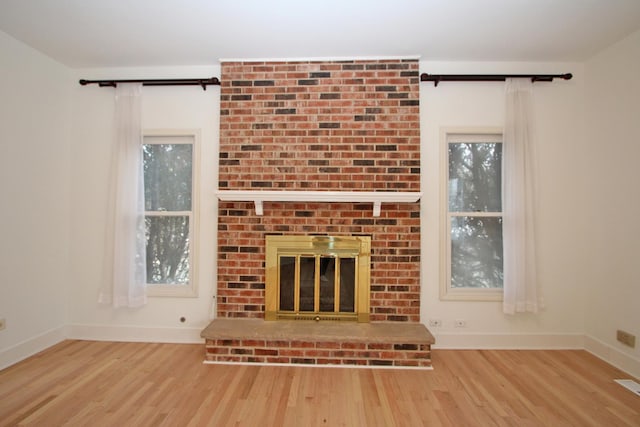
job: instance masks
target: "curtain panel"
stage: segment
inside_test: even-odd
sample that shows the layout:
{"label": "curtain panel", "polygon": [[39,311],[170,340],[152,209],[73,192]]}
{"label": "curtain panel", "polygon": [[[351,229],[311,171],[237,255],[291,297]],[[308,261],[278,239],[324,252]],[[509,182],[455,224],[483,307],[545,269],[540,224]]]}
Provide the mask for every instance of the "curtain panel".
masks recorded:
{"label": "curtain panel", "polygon": [[144,206],[143,156],[142,145],[141,104],[142,84],[124,84],[118,83],[115,92],[115,128],[116,140],[113,148],[110,175],[110,192],[108,212],[109,218],[107,229],[107,247],[112,249],[107,256],[107,280],[99,296],[99,303],[111,304],[115,307],[139,307],[145,304],[147,300],[145,291],[146,279],[146,252]]}
{"label": "curtain panel", "polygon": [[541,307],[541,300],[537,282],[535,220],[537,194],[536,185],[536,151],[533,128],[532,105],[533,85],[530,79],[507,79],[505,99],[506,103],[503,148],[503,239],[504,261],[504,290],[503,311],[507,314],[514,314],[520,312],[537,312]]}

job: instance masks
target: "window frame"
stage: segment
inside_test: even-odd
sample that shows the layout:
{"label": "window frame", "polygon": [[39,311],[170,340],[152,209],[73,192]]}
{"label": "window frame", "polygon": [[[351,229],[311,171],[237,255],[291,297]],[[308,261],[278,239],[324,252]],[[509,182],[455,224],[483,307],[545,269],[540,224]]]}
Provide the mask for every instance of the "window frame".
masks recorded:
{"label": "window frame", "polygon": [[[161,212],[153,212],[151,216],[189,216],[189,279],[188,284],[182,285],[158,284],[146,283],[147,296],[154,297],[184,297],[191,298],[198,297],[198,266],[200,243],[199,237],[200,219],[200,186],[199,182],[200,170],[200,131],[190,129],[145,129],[143,132],[142,145],[148,145],[147,138],[167,138],[168,142],[155,142],[151,144],[172,144],[171,138],[185,137],[192,138],[192,164],[191,211]],[[145,219],[148,211],[145,210]]]}
{"label": "window frame", "polygon": [[[490,142],[503,143],[503,129],[499,127],[449,127],[441,129],[440,144],[441,151],[440,172],[441,181],[440,190],[440,227],[441,231],[440,248],[440,299],[456,301],[503,301],[503,288],[452,288],[451,283],[451,219],[452,215],[449,210],[449,142],[466,142],[473,143]],[[504,217],[502,210],[498,216],[495,212],[473,212],[473,216]],[[458,216],[472,216],[465,212],[456,212]]]}

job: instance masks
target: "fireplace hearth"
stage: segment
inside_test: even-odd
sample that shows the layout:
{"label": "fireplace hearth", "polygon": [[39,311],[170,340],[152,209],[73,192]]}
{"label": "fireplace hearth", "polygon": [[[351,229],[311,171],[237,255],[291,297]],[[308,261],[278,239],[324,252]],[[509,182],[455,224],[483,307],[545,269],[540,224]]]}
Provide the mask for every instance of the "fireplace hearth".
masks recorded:
{"label": "fireplace hearth", "polygon": [[355,366],[366,367],[431,369],[431,345],[435,342],[434,338],[424,325],[417,323],[379,322],[364,323],[352,322],[310,322],[286,320],[274,322],[265,321],[260,319],[228,319],[221,318],[213,320],[200,334],[205,340],[205,363],[238,363],[317,366]]}

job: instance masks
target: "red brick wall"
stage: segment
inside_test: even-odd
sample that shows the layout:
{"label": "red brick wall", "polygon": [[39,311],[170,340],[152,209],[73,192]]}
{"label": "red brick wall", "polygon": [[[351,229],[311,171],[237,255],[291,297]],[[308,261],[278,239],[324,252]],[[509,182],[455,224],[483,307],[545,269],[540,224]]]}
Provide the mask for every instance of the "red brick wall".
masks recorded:
{"label": "red brick wall", "polygon": [[206,361],[224,363],[232,362],[249,363],[324,365],[390,366],[403,367],[431,367],[431,345],[419,343],[397,344],[381,342],[343,342],[331,341],[269,340],[259,339],[206,339]]}
{"label": "red brick wall", "polygon": [[[378,61],[292,62],[230,62],[222,64],[220,155],[219,189],[250,190],[419,191],[420,166],[419,157],[419,73],[417,60],[383,60]],[[221,202],[219,206],[218,263],[218,317],[264,317],[264,235],[269,234],[293,234],[372,235],[371,320],[419,321],[419,276],[420,234],[419,203],[401,204],[383,204],[381,217],[373,217],[371,204],[342,203],[264,203],[264,216],[256,216],[252,203]]]}

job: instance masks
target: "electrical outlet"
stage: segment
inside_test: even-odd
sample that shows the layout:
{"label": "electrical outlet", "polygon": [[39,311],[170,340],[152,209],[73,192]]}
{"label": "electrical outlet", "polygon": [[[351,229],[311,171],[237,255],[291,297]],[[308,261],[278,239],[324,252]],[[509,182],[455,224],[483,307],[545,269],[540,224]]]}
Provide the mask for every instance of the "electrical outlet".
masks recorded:
{"label": "electrical outlet", "polygon": [[6,327],[6,319],[2,318],[1,320],[0,318],[0,330],[4,330]]}
{"label": "electrical outlet", "polygon": [[636,337],[632,334],[621,330],[617,330],[617,340],[622,343],[632,348],[635,348],[635,341]]}
{"label": "electrical outlet", "polygon": [[464,319],[456,319],[454,322],[454,326],[458,328],[462,327],[466,327],[466,320]]}
{"label": "electrical outlet", "polygon": [[430,327],[441,327],[442,325],[442,321],[439,319],[429,319],[429,321],[428,323]]}

